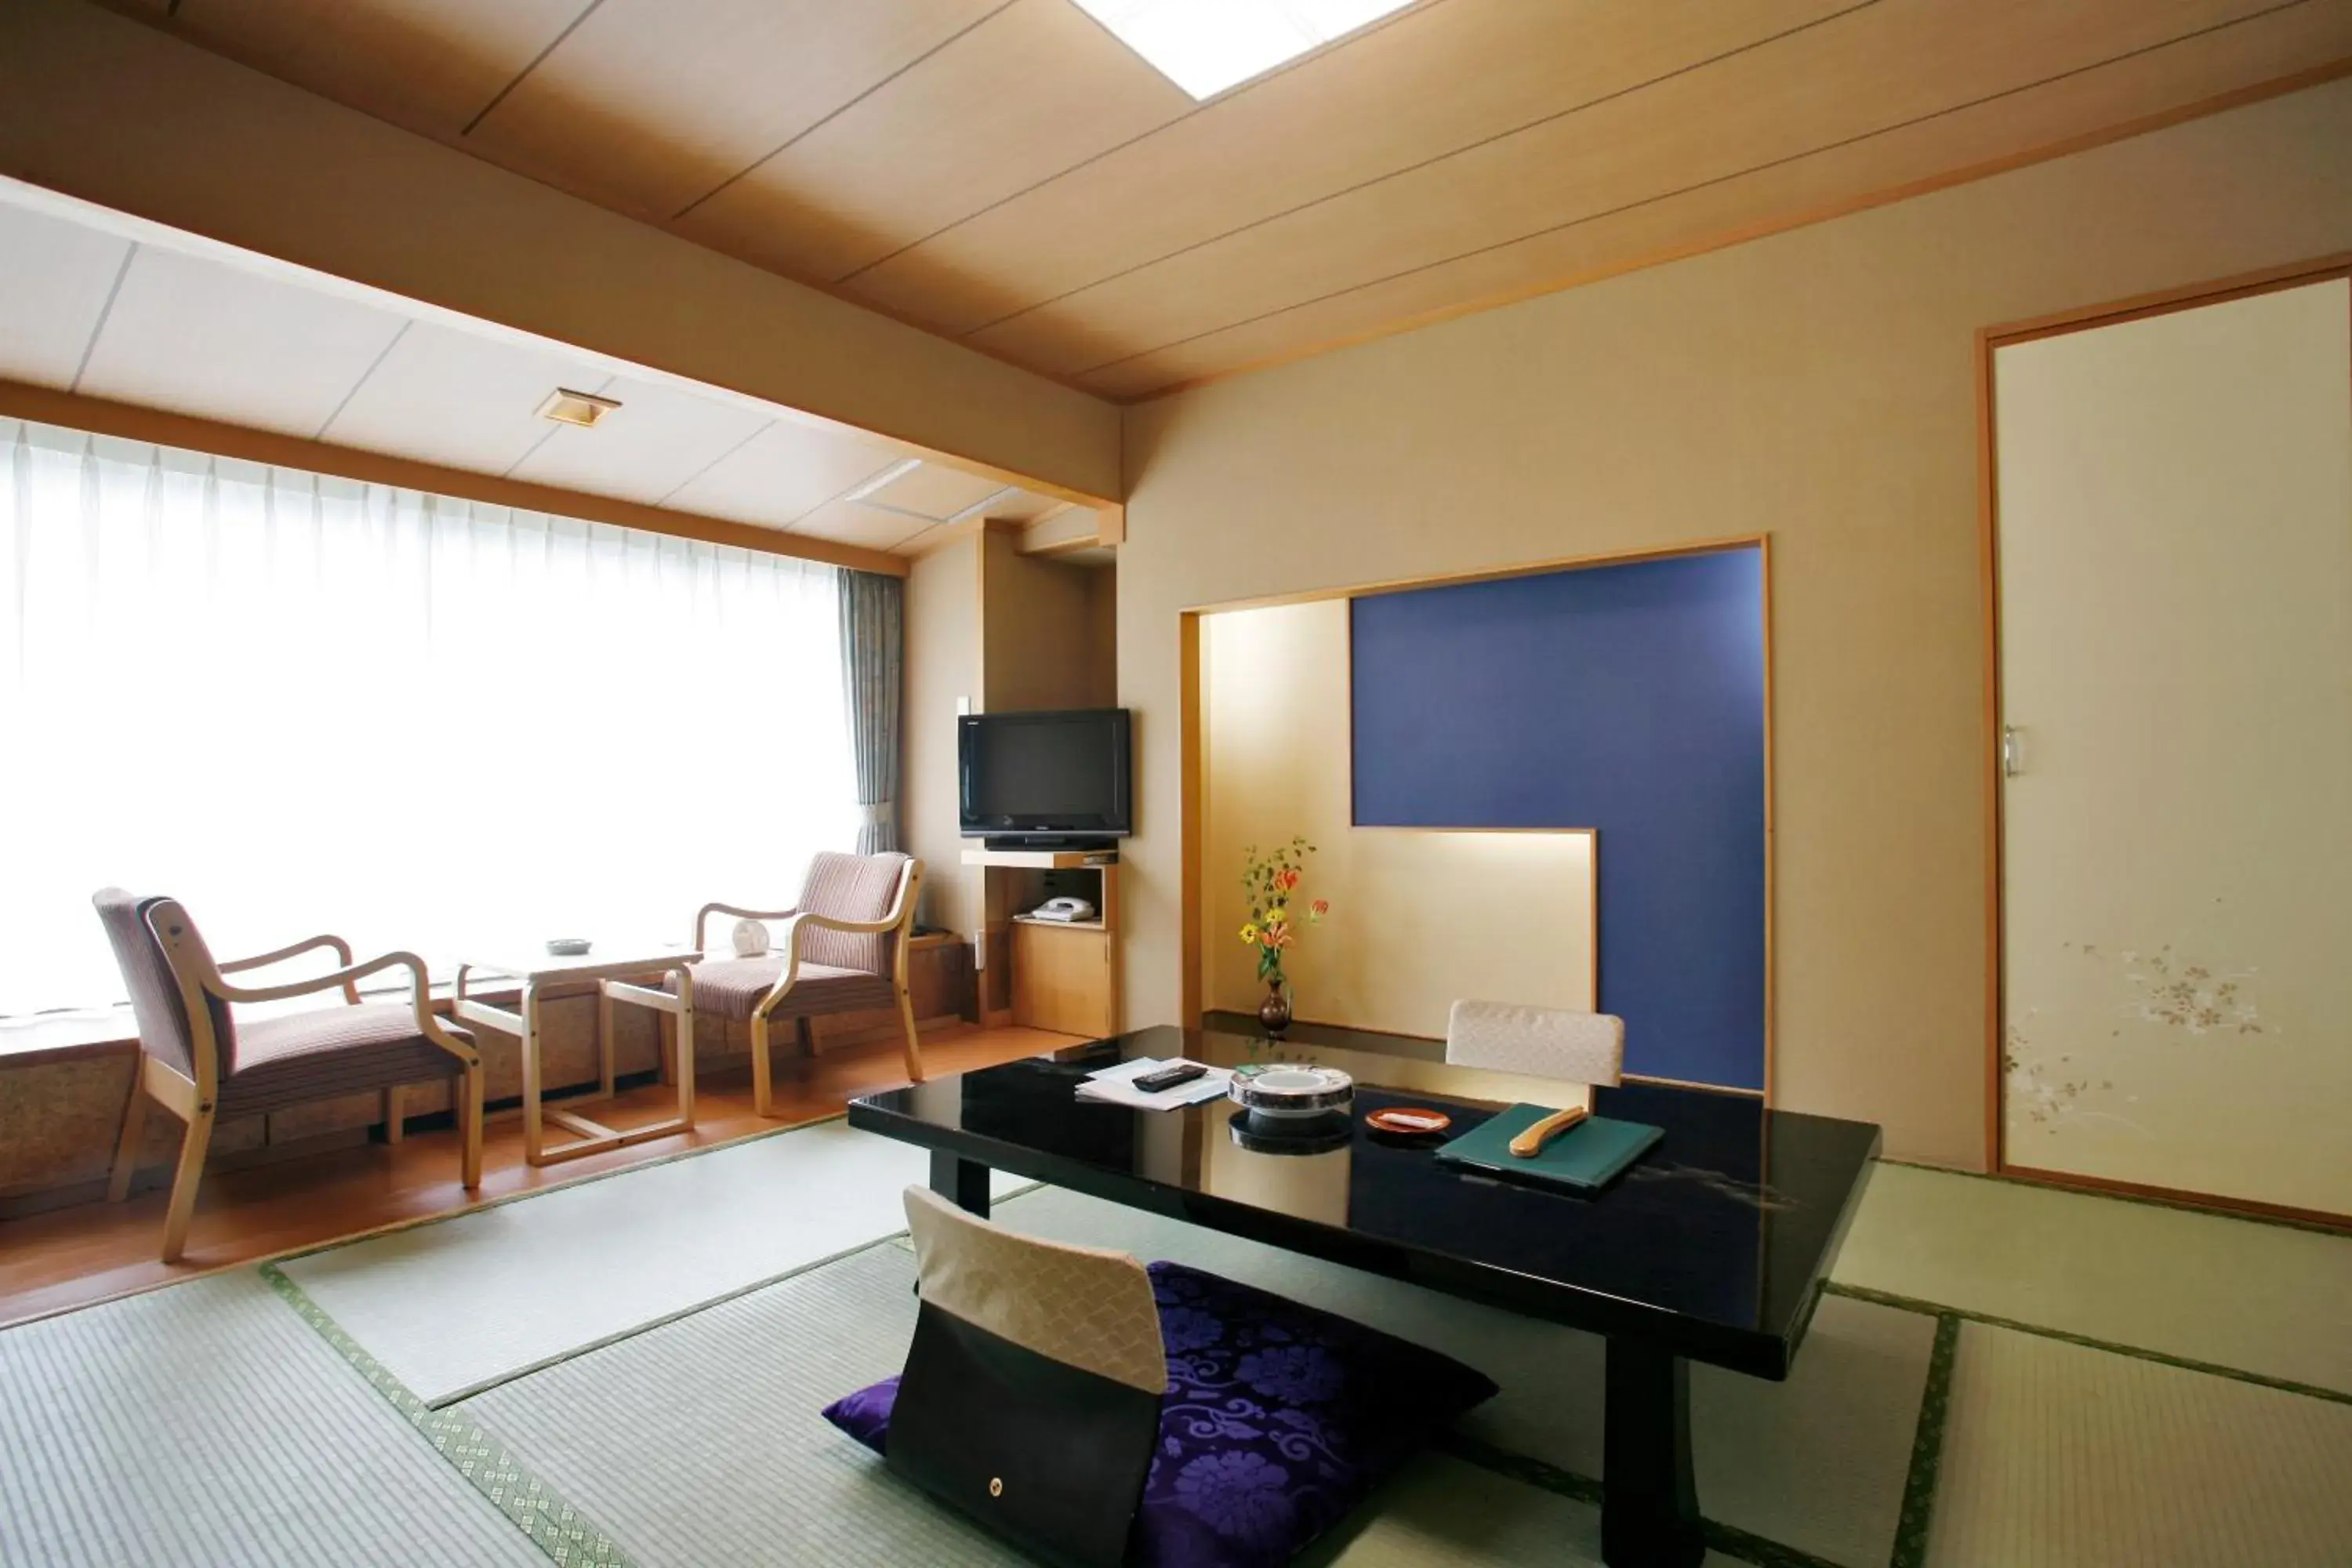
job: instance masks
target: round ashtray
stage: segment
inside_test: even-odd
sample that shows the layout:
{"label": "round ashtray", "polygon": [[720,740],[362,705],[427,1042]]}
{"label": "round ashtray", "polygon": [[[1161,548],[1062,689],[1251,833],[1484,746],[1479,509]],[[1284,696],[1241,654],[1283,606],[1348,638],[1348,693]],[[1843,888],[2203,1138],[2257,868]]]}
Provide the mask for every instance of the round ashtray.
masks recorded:
{"label": "round ashtray", "polygon": [[1227,1122],[1232,1142],[1247,1152],[1277,1155],[1316,1155],[1349,1147],[1352,1138],[1352,1124],[1349,1116],[1339,1110],[1323,1110],[1301,1116],[1268,1117],[1263,1112],[1244,1109],[1234,1110]]}
{"label": "round ashtray", "polygon": [[1256,1068],[1237,1069],[1229,1082],[1228,1097],[1264,1121],[1307,1120],[1345,1110],[1351,1104],[1354,1093],[1352,1079],[1344,1071],[1311,1064],[1268,1064]]}
{"label": "round ashtray", "polygon": [[1368,1112],[1364,1119],[1368,1126],[1374,1131],[1396,1138],[1420,1138],[1434,1136],[1449,1130],[1453,1124],[1450,1116],[1433,1108],[1400,1106],[1383,1108]]}
{"label": "round ashtray", "polygon": [[545,947],[550,954],[559,956],[576,956],[584,955],[591,952],[593,944],[589,939],[580,938],[556,938],[546,941]]}

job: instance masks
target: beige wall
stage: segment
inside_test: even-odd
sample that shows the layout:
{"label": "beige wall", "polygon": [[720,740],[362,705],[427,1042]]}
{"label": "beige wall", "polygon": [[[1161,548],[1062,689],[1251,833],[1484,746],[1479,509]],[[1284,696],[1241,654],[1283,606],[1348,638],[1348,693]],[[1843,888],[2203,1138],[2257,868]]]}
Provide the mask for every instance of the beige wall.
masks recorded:
{"label": "beige wall", "polygon": [[1019,553],[1017,534],[992,529],[983,535],[982,600],[984,697],[987,710],[1000,711],[1108,707],[1117,700],[1115,616],[1105,618],[1097,579],[1104,571]]}
{"label": "beige wall", "polygon": [[1777,1096],[1782,1106],[1882,1121],[1890,1154],[1974,1165],[1983,1157],[1986,974],[1975,340],[1977,328],[2352,247],[2352,84],[2336,84],[1850,217],[1200,389],[1131,411],[1126,437],[1131,488],[1119,583],[1121,697],[1138,710],[1139,836],[1127,848],[1126,1009],[1130,1025],[1174,1019],[1180,1005],[1180,610],[1246,597],[1752,532],[1774,539]]}
{"label": "beige wall", "polygon": [[982,705],[979,534],[961,537],[916,560],[907,581],[905,613],[905,677],[901,773],[901,829],[907,849],[926,863],[922,919],[969,938],[977,926],[976,877],[961,865],[957,805],[956,721],[961,700],[977,712]]}
{"label": "beige wall", "polygon": [[847,423],[1093,498],[1119,499],[1118,413],[1097,399],[605,210],[274,79],[80,0],[9,0],[0,6],[0,173],[258,252],[599,353]]}
{"label": "beige wall", "polygon": [[1256,977],[1257,951],[1236,935],[1253,911],[1240,877],[1250,853],[1304,837],[1312,847],[1294,911],[1322,897],[1333,906],[1322,925],[1299,928],[1285,965],[1297,1017],[1317,1022],[1430,1036],[1443,1035],[1456,997],[1591,1010],[1597,988],[1595,836],[1588,832],[1470,832],[1352,826],[1349,718],[1350,604],[1345,597],[1205,616],[1201,629],[1202,791],[1204,1006],[1255,1012],[1266,989]]}

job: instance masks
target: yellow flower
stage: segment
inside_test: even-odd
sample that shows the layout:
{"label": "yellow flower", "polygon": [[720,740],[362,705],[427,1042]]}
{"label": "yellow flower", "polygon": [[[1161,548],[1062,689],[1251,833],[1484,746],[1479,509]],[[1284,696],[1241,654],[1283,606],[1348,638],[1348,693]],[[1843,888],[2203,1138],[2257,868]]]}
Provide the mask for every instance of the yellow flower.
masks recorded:
{"label": "yellow flower", "polygon": [[1255,944],[1259,938],[1259,929],[1255,923],[1245,923],[1240,930],[1240,940],[1246,944]]}
{"label": "yellow flower", "polygon": [[1288,919],[1286,909],[1278,905],[1265,911],[1265,922],[1268,927],[1279,926],[1286,923]]}

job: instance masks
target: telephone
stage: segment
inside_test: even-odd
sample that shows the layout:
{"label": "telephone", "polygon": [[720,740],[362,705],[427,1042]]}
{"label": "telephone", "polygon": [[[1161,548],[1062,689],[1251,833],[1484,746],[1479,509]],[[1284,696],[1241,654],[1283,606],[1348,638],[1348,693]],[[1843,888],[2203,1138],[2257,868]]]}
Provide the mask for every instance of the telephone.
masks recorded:
{"label": "telephone", "polygon": [[1074,897],[1063,896],[1051,899],[1032,912],[1032,919],[1064,923],[1090,921],[1096,918],[1096,908],[1087,900]]}

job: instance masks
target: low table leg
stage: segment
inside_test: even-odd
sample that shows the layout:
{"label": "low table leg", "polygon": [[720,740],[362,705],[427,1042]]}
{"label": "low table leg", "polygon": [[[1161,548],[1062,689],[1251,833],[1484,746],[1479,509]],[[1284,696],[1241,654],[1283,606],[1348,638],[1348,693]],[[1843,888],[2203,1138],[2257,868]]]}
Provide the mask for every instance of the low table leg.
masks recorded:
{"label": "low table leg", "polygon": [[1612,1337],[1607,1344],[1603,1468],[1602,1560],[1611,1568],[1696,1568],[1705,1555],[1691,1459],[1687,1364],[1683,1358],[1647,1345]]}
{"label": "low table leg", "polygon": [[985,1219],[991,1213],[990,1169],[985,1165],[943,1151],[932,1151],[930,1157],[930,1184],[933,1191],[967,1211]]}

